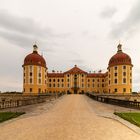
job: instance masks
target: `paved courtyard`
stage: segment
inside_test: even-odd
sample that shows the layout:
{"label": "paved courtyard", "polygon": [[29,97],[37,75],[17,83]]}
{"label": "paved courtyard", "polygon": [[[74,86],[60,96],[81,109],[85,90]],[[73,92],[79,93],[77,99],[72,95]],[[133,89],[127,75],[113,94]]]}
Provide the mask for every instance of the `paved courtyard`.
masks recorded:
{"label": "paved courtyard", "polygon": [[140,140],[140,135],[129,128],[125,125],[113,119],[108,118],[103,116],[111,116],[114,110],[121,110],[125,111],[128,110],[120,107],[116,107],[97,102],[91,99],[84,95],[66,95],[61,98],[57,100],[55,104],[51,106],[49,110],[45,110],[47,107],[47,103],[36,109],[32,115],[32,113],[28,113],[18,118],[0,124],[0,140]]}

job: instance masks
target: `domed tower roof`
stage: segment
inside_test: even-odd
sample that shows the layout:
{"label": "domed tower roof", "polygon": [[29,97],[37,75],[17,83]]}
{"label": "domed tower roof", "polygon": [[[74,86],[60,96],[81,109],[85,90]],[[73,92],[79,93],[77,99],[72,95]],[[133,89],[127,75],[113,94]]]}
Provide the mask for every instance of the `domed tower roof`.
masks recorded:
{"label": "domed tower roof", "polygon": [[23,66],[30,65],[34,65],[41,66],[46,68],[46,63],[44,58],[40,55],[39,55],[37,50],[38,48],[36,44],[34,45],[33,46],[33,52],[25,57]]}
{"label": "domed tower roof", "polygon": [[109,67],[119,65],[131,65],[132,67],[132,64],[130,56],[125,53],[122,52],[122,45],[120,44],[116,47],[118,47],[118,49],[117,53],[113,56],[111,58],[108,65]]}

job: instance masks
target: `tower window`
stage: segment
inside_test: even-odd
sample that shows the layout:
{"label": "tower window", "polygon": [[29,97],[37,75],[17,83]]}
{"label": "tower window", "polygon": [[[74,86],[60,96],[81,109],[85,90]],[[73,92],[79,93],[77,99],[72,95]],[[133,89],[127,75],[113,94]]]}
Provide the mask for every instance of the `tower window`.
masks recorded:
{"label": "tower window", "polygon": [[41,79],[39,79],[39,84],[41,84]]}
{"label": "tower window", "polygon": [[123,72],[123,76],[126,76],[126,72]]}
{"label": "tower window", "polygon": [[32,71],[32,66],[29,67],[30,71]]}
{"label": "tower window", "polygon": [[32,78],[30,78],[30,83],[32,83]]}
{"label": "tower window", "polygon": [[30,88],[30,92],[32,92],[32,88]]}
{"label": "tower window", "polygon": [[39,77],[41,77],[41,73],[39,73]]}
{"label": "tower window", "polygon": [[30,72],[30,76],[32,76],[32,72]]}
{"label": "tower window", "polygon": [[126,78],[123,78],[123,83],[126,83]]}
{"label": "tower window", "polygon": [[116,80],[115,78],[114,83],[117,84],[117,79]]}
{"label": "tower window", "polygon": [[114,69],[117,70],[117,66],[115,66]]}
{"label": "tower window", "polygon": [[117,76],[117,73],[114,73],[114,76]]}

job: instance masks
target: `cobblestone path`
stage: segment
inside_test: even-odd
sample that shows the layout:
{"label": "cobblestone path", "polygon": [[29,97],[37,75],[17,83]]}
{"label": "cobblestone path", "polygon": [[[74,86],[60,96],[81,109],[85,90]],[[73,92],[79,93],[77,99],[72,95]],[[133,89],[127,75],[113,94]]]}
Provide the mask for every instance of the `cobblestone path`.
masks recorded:
{"label": "cobblestone path", "polygon": [[[29,115],[25,117],[22,117],[0,124],[0,140],[140,140],[140,135],[137,134],[124,125],[114,120],[105,118],[97,115],[95,110],[94,112],[94,107],[89,103],[87,97],[83,95],[67,95],[63,97],[57,102],[56,102],[52,108],[46,112],[45,111],[35,116]],[[100,109],[101,105],[97,103],[99,105],[95,105],[97,111],[99,106]]]}

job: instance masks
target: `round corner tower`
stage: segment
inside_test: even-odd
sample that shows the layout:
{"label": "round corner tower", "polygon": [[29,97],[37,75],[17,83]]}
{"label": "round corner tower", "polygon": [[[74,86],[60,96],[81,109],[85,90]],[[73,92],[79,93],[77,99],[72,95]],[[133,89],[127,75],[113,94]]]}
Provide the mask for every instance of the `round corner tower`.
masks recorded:
{"label": "round corner tower", "polygon": [[130,56],[123,52],[122,50],[122,46],[120,43],[117,47],[118,49],[117,53],[111,57],[111,58],[108,65],[108,92],[111,93],[132,93],[132,67],[133,67]]}
{"label": "round corner tower", "polygon": [[46,85],[47,79],[47,69],[45,59],[44,60],[43,56],[39,55],[38,50],[38,49],[37,45],[33,45],[33,51],[32,53],[27,55],[24,60],[24,63],[22,67],[23,67],[23,93],[26,95],[34,95],[43,94],[47,92],[47,83]]}

